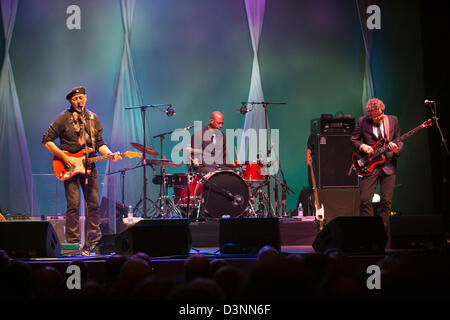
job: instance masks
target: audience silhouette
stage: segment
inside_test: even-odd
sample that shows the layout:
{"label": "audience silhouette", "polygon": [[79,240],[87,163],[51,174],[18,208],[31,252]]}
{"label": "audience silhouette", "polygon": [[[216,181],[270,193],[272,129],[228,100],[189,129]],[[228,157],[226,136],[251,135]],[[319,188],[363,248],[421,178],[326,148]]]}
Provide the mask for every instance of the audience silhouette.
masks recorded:
{"label": "audience silhouette", "polygon": [[376,300],[391,299],[395,300],[414,299],[448,299],[450,283],[450,252],[448,246],[441,249],[431,249],[389,253],[375,262],[381,273],[381,289],[370,290],[366,282],[368,278],[367,269],[368,263],[361,259],[355,259],[338,249],[330,249],[322,253],[294,254],[284,254],[269,246],[264,246],[258,253],[252,268],[246,269],[240,268],[229,261],[217,257],[211,258],[199,253],[190,256],[184,261],[182,281],[175,281],[175,277],[168,277],[159,274],[151,258],[146,253],[137,253],[129,257],[118,255],[109,256],[104,264],[104,278],[95,278],[90,276],[88,263],[82,259],[73,259],[69,265],[79,266],[82,276],[80,290],[68,290],[66,283],[68,275],[53,267],[31,268],[29,263],[16,259],[10,259],[4,250],[0,250],[0,299],[25,299],[46,300],[50,299],[99,300],[118,300],[127,299],[153,301],[232,301],[335,300],[363,299]]}

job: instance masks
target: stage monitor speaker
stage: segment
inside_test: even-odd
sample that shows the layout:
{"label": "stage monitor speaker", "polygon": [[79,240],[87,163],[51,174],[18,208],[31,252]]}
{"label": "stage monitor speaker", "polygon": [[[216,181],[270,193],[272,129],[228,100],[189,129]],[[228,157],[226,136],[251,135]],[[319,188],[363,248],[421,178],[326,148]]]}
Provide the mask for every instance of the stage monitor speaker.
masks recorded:
{"label": "stage monitor speaker", "polygon": [[[219,232],[220,234],[220,243],[221,253],[252,253],[256,253],[263,247],[267,245],[279,250],[281,249],[280,244],[280,239],[279,218],[225,218],[220,220]],[[233,248],[238,251],[233,252]]]}
{"label": "stage monitor speaker", "polygon": [[387,236],[385,231],[383,222],[381,217],[377,216],[361,216],[359,217],[337,217],[327,224],[319,233],[313,243],[313,248],[318,252],[322,252],[328,249],[337,248],[347,253],[369,253],[384,252],[387,241]]}
{"label": "stage monitor speaker", "polygon": [[57,235],[51,223],[47,221],[7,221],[3,222],[0,222],[0,249],[5,250],[10,258],[43,258],[58,257],[61,253],[61,246]]}
{"label": "stage monitor speaker", "polygon": [[191,236],[188,219],[145,219],[128,228],[116,237],[115,242],[116,253],[126,255],[131,255],[135,253],[142,252],[147,254],[152,257],[175,255],[188,255],[191,249]]}
{"label": "stage monitor speaker", "polygon": [[[353,148],[350,141],[351,134],[327,135],[322,133],[318,135],[311,135],[308,140],[308,147],[311,151],[312,164],[314,169],[314,173],[316,180],[316,184],[318,188],[331,188],[354,187],[359,187],[359,178],[353,171],[349,176],[348,173],[352,163]],[[308,170],[310,186],[312,184],[310,170]]]}
{"label": "stage monitor speaker", "polygon": [[[324,205],[324,214],[325,218],[324,223],[326,224],[335,218],[341,216],[359,216],[360,194],[359,188],[320,188],[317,190],[319,201]],[[300,193],[298,201],[301,202],[304,210],[304,215],[312,215],[312,204],[313,190],[309,187],[304,187]]]}
{"label": "stage monitor speaker", "polygon": [[414,249],[437,248],[442,247],[445,243],[445,233],[443,216],[439,215],[417,215],[413,216],[390,216],[391,249]]}

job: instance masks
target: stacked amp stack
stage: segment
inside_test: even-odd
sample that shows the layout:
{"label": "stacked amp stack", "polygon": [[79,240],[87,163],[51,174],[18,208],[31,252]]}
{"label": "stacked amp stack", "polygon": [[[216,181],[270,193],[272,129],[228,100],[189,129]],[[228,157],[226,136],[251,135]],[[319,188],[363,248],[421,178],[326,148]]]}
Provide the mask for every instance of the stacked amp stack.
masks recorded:
{"label": "stacked amp stack", "polygon": [[[355,126],[355,119],[350,117],[343,117],[335,118],[329,115],[321,115],[323,117],[311,120],[311,129],[307,147],[311,150],[312,165],[317,187],[319,200],[323,203],[325,210],[325,223],[327,223],[337,216],[359,216],[359,178],[355,173],[350,171],[352,163],[352,157],[353,149],[350,140],[350,138]],[[299,199],[302,203],[306,215],[310,214],[308,201],[312,194],[312,181],[309,168],[308,170],[310,187],[304,188],[301,193]]]}

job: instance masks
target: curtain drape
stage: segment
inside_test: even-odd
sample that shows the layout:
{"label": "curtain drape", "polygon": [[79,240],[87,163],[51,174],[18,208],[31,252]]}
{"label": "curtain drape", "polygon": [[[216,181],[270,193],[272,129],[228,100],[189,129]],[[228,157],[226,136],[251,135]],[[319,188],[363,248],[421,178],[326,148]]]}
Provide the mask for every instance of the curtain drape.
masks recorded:
{"label": "curtain drape", "polygon": [[365,114],[365,105],[367,101],[375,96],[375,89],[372,71],[371,66],[373,35],[372,31],[368,29],[366,24],[367,20],[367,8],[376,2],[373,0],[356,0],[356,3],[359,17],[361,30],[363,38],[365,53],[365,66],[363,83],[362,104],[362,114]]}
{"label": "curtain drape", "polygon": [[[264,102],[264,97],[262,87],[258,56],[259,42],[263,23],[265,6],[266,0],[245,0],[245,5],[247,14],[248,22],[252,45],[253,53],[253,59],[252,70],[249,93],[247,102]],[[255,129],[258,133],[258,129],[266,129],[265,116],[265,112],[263,106],[260,104],[250,104],[246,107],[252,111],[246,113],[244,125],[244,133],[251,129]],[[241,139],[241,142],[239,150],[239,160],[253,161],[257,160],[249,158],[249,156],[256,156],[249,153],[248,139]]]}
{"label": "curtain drape", "polygon": [[4,46],[4,59],[2,65],[0,77],[0,170],[2,178],[3,191],[0,194],[0,208],[3,213],[39,216],[39,212],[29,152],[23,123],[21,110],[16,88],[9,52],[16,16],[18,0],[3,0],[0,2],[5,43]]}
{"label": "curtain drape", "polygon": [[[136,0],[120,0],[121,10],[124,34],[123,50],[118,79],[116,84],[112,133],[109,145],[112,152],[139,151],[130,147],[130,141],[142,144],[144,139],[143,128],[143,118],[140,109],[125,109],[128,107],[143,106],[143,101],[139,86],[133,61],[130,43],[131,29]],[[109,219],[111,232],[115,231],[115,225],[114,220],[116,216],[116,204],[135,207],[143,195],[143,169],[141,165],[141,158],[126,159],[116,162],[109,161],[106,168],[101,204],[108,207],[107,214]],[[146,134],[146,145],[152,147],[150,128],[145,116]],[[152,194],[156,189],[150,181],[147,185],[147,194]],[[151,176],[151,168],[147,167],[146,177]]]}

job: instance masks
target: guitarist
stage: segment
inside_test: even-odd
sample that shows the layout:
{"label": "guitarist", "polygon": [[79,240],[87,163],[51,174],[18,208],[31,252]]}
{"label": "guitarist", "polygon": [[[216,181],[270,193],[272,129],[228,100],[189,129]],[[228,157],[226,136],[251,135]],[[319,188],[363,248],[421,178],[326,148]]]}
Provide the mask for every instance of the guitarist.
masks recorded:
{"label": "guitarist", "polygon": [[[104,156],[112,153],[103,140],[102,135],[102,126],[97,116],[86,109],[86,103],[87,99],[85,87],[76,87],[69,91],[65,98],[70,102],[70,107],[58,115],[56,119],[50,126],[42,139],[42,144],[55,156],[61,159],[65,164],[69,168],[74,166],[73,160],[69,156],[62,152],[62,150],[72,153],[76,153],[84,149],[86,143],[89,148],[93,148]],[[78,174],[69,179],[64,181],[65,195],[67,203],[66,220],[66,241],[69,243],[80,243],[79,208],[80,210],[80,187],[82,188],[87,204],[86,222],[87,230],[87,245],[83,248],[79,246],[83,254],[90,254],[101,239],[98,187],[98,178],[94,163],[89,166],[92,171],[88,176],[87,191],[85,191],[85,176],[82,174]],[[113,161],[117,161],[121,159],[120,155],[116,153],[114,157]],[[58,138],[60,139],[60,148],[53,141]]]}
{"label": "guitarist", "polygon": [[384,115],[385,105],[380,99],[374,98],[367,101],[365,108],[367,115],[360,117],[351,137],[351,142],[354,148],[367,154],[371,155],[374,151],[373,147],[381,138],[385,138],[388,142],[388,149],[386,161],[377,166],[370,175],[362,178],[360,185],[360,216],[374,215],[372,204],[372,200],[378,181],[380,184],[380,214],[383,220],[387,232],[388,230],[389,216],[390,216],[396,176],[396,159],[403,147],[402,141],[397,144],[391,141],[401,136],[398,119],[395,115]]}

